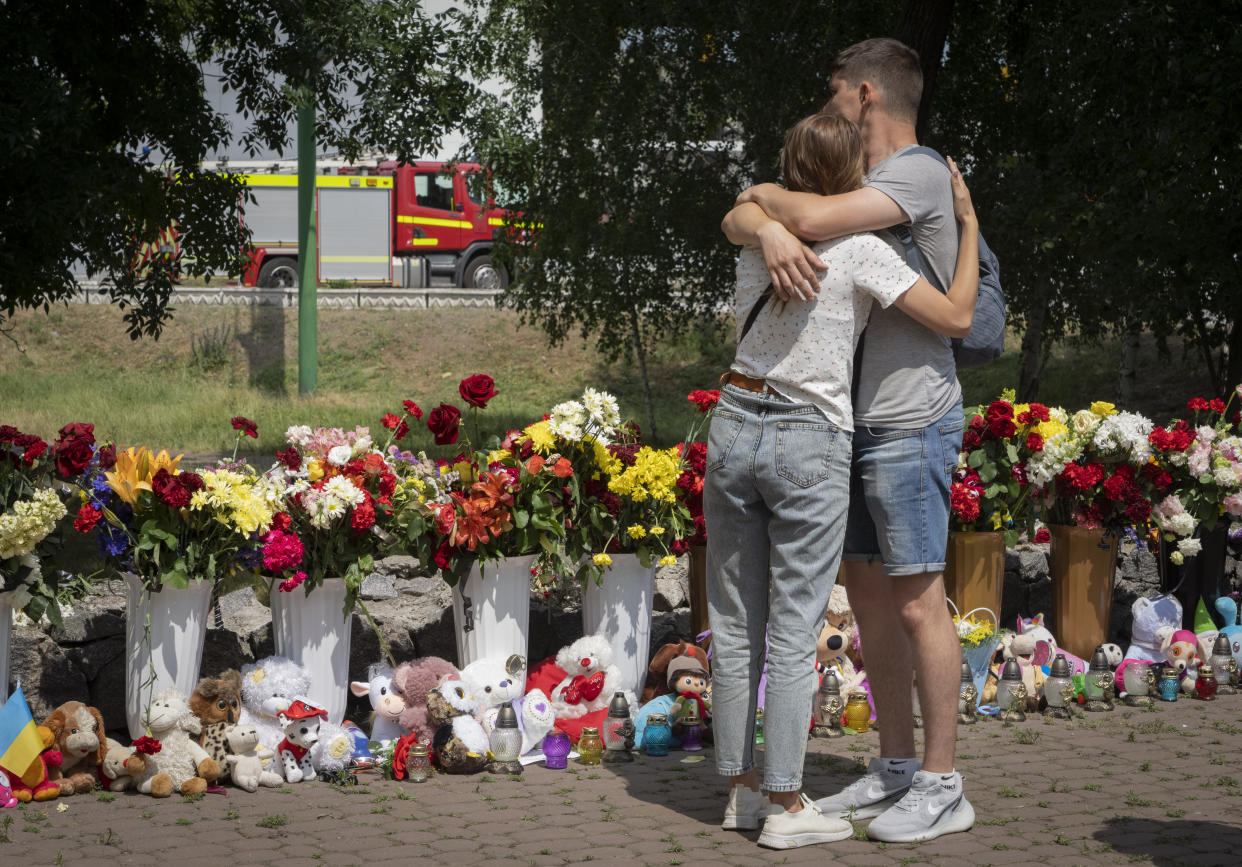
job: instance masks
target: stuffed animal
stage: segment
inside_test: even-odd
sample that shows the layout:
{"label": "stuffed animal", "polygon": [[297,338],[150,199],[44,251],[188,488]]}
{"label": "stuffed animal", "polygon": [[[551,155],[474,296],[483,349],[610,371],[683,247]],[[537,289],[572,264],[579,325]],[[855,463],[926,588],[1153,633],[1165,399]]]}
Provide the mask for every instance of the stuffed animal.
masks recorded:
{"label": "stuffed animal", "polygon": [[225,734],[227,741],[229,753],[226,759],[230,767],[232,782],[238,787],[250,792],[256,792],[259,786],[278,787],[284,783],[284,779],[280,774],[268,769],[273,752],[260,744],[257,729],[251,725],[235,724],[227,728]]}
{"label": "stuffed animal", "polygon": [[526,660],[521,655],[513,654],[505,661],[495,658],[485,658],[471,663],[461,670],[461,676],[481,706],[480,720],[486,732],[490,733],[502,704],[512,703],[523,695],[525,683]]}
{"label": "stuffed animal", "polygon": [[[285,735],[278,718],[281,711],[288,708],[294,699],[305,696],[312,705],[316,697],[306,695],[311,686],[310,672],[303,666],[283,657],[274,656],[242,667],[242,713],[240,722],[256,726],[260,737],[260,743],[276,752]],[[333,773],[348,765],[353,753],[353,737],[342,726],[323,721],[319,726],[317,743],[310,757],[316,773]]]}
{"label": "stuffed animal", "polygon": [[13,793],[8,776],[0,769],[0,808],[10,808],[15,807],[20,803]]}
{"label": "stuffed animal", "polygon": [[134,778],[145,770],[146,759],[131,747],[125,747],[112,738],[105,738],[106,752],[103,762],[98,766],[98,780],[105,790],[111,792],[125,791],[134,784]]}
{"label": "stuffed animal", "polygon": [[1242,664],[1242,625],[1239,625],[1239,614],[1237,601],[1228,596],[1221,596],[1216,599],[1215,604],[1216,609],[1223,619],[1225,624],[1220,631],[1228,637],[1234,657]]}
{"label": "stuffed animal", "polygon": [[189,706],[187,698],[176,689],[169,689],[157,695],[147,710],[146,721],[152,737],[160,742],[160,750],[146,757],[144,770],[133,778],[139,792],[157,797],[168,797],[175,791],[185,795],[201,793],[220,776],[220,767],[196,741],[201,732],[201,724]]}
{"label": "stuffed animal", "polygon": [[405,734],[398,721],[406,706],[405,700],[401,694],[394,689],[392,681],[393,671],[392,667],[383,663],[377,663],[370,666],[367,673],[368,681],[351,681],[350,688],[352,694],[358,697],[368,696],[372,710],[370,740],[386,744]]}
{"label": "stuffed animal", "polygon": [[446,678],[460,679],[460,673],[454,665],[446,660],[434,656],[401,663],[393,673],[393,682],[400,694],[405,698],[406,706],[398,721],[404,732],[416,734],[419,743],[430,744],[437,728],[430,721],[427,710],[427,696]]}
{"label": "stuffed animal", "polygon": [[285,735],[277,749],[284,778],[287,782],[295,783],[308,779],[315,779],[317,774],[309,754],[319,739],[320,721],[327,718],[327,711],[312,706],[300,699],[296,699],[277,715]]}
{"label": "stuffed animal", "polygon": [[556,664],[567,673],[550,695],[557,719],[573,719],[601,710],[606,710],[615,692],[623,691],[631,707],[638,707],[636,698],[631,691],[622,689],[622,676],[619,667],[612,663],[612,649],[608,639],[598,635],[586,635],[559,651],[556,657]]}
{"label": "stuffed animal", "polygon": [[848,595],[844,585],[837,582],[830,595],[829,606],[824,618],[825,625],[835,630],[846,638],[846,646],[844,650],[856,670],[862,665],[856,620],[848,599]]}
{"label": "stuffed animal", "polygon": [[667,670],[669,664],[673,659],[683,656],[694,656],[700,660],[706,670],[711,671],[706,652],[696,645],[682,640],[662,645],[653,655],[649,665],[641,695],[641,704],[646,704],[655,698],[669,693]]}
{"label": "stuffed animal", "polygon": [[429,720],[437,727],[431,743],[439,767],[447,774],[473,774],[483,770],[488,760],[488,739],[476,717],[480,706],[464,680],[448,679],[427,695],[426,704]]}
{"label": "stuffed animal", "polygon": [[856,669],[856,657],[853,650],[857,629],[844,587],[838,584],[834,586],[831,594],[828,613],[825,617],[816,645],[816,668],[821,675],[830,667],[837,670],[843,695],[856,688],[866,676]]}
{"label": "stuffed animal", "polygon": [[107,751],[104,721],[99,711],[78,701],[70,701],[61,705],[48,716],[43,724],[52,731],[55,738],[54,746],[63,755],[61,766],[50,769],[50,778],[58,784],[62,796],[93,791],[97,778],[98,768],[103,762]]}
{"label": "stuffed animal", "polygon": [[708,692],[710,675],[695,655],[685,655],[670,662],[668,668],[668,685],[671,694],[676,696],[671,707],[671,721],[676,725],[685,717],[693,712],[705,725],[710,716],[710,707],[704,697]]}
{"label": "stuffed animal", "polygon": [[519,725],[522,731],[522,742],[521,753],[525,754],[542,746],[543,737],[555,726],[555,716],[550,699],[541,689],[535,688],[514,702],[518,715]]}
{"label": "stuffed animal", "polygon": [[1168,634],[1161,646],[1165,656],[1165,663],[1178,672],[1181,690],[1188,694],[1193,693],[1200,660],[1197,651],[1197,642],[1195,634],[1189,630],[1179,629]]}
{"label": "stuffed animal", "polygon": [[189,700],[190,708],[198,717],[203,730],[198,742],[222,768],[221,781],[227,780],[230,770],[225,758],[230,755],[225,730],[238,722],[241,715],[241,675],[236,669],[228,669],[217,677],[205,677],[200,680]]}
{"label": "stuffed animal", "polygon": [[21,772],[11,768],[2,768],[9,780],[8,785],[19,802],[45,801],[57,798],[60,793],[60,786],[50,778],[52,770],[60,766],[63,758],[59,750],[54,748],[55,737],[52,731],[45,726],[37,726],[36,731],[44,750]]}
{"label": "stuffed animal", "polygon": [[[1043,685],[1046,678],[1043,669],[1023,656],[1013,656],[1018,663],[1027,695],[1025,710],[1032,711],[1038,710],[1040,698],[1043,694]],[[987,680],[979,701],[979,705],[990,705],[995,703],[998,685],[1002,669],[1002,663],[995,663],[989,667],[991,673]]]}

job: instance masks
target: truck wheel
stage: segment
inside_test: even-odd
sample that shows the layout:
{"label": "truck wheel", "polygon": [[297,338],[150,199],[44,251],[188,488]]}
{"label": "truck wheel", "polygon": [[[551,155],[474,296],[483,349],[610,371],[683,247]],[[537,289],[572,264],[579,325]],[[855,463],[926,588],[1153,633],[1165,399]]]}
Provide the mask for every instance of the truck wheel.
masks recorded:
{"label": "truck wheel", "polygon": [[298,287],[298,279],[297,260],[290,258],[281,257],[271,259],[264,263],[260,270],[257,280],[257,287],[262,288],[290,289]]}
{"label": "truck wheel", "polygon": [[464,273],[463,280],[466,288],[474,288],[492,290],[503,290],[507,288],[509,282],[507,273],[503,267],[493,264],[489,255],[484,254],[476,257],[470,261]]}

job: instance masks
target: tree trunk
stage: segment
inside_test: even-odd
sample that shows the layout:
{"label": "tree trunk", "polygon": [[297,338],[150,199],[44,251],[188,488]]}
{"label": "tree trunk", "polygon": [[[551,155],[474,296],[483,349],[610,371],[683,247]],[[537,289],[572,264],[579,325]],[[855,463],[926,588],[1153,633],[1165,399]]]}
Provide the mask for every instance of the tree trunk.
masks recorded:
{"label": "tree trunk", "polygon": [[938,71],[941,65],[953,11],[954,0],[907,0],[897,29],[896,38],[915,49],[919,54],[923,75],[923,88],[917,122],[917,137],[921,143],[926,136],[932,94],[934,90]]}
{"label": "tree trunk", "polygon": [[1132,404],[1136,389],[1138,356],[1140,347],[1141,333],[1140,327],[1136,324],[1130,324],[1123,338],[1122,352],[1118,368],[1118,375],[1116,399],[1117,405],[1128,406]]}
{"label": "tree trunk", "polygon": [[1232,325],[1227,346],[1228,355],[1224,366],[1226,371],[1226,380],[1222,383],[1218,383],[1218,389],[1220,393],[1225,393],[1242,383],[1242,318],[1235,318]]}
{"label": "tree trunk", "polygon": [[1026,326],[1022,340],[1017,395],[1019,400],[1026,401],[1035,400],[1038,396],[1040,375],[1042,371],[1042,354],[1045,308],[1042,304],[1035,304],[1026,320]]}
{"label": "tree trunk", "polygon": [[655,441],[657,437],[657,431],[654,412],[654,405],[647,365],[647,350],[641,328],[637,309],[630,309],[630,319],[635,355],[639,364],[644,402],[647,418],[647,433],[643,441],[650,443]]}

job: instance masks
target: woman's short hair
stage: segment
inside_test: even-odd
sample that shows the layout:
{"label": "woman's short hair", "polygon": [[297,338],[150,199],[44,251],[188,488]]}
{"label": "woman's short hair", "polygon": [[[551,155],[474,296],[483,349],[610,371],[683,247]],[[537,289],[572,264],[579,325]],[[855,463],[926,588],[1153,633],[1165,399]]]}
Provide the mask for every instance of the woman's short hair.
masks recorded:
{"label": "woman's short hair", "polygon": [[820,113],[804,118],[787,131],[781,157],[781,173],[786,188],[792,191],[831,195],[852,191],[861,186],[864,169],[863,151],[859,131],[853,123],[837,115]]}

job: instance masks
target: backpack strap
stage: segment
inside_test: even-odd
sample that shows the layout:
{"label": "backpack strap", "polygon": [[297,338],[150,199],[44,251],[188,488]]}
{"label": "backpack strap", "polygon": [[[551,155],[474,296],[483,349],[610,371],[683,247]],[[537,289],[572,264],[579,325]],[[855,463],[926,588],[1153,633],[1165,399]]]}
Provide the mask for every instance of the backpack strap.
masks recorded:
{"label": "backpack strap", "polygon": [[745,321],[740,335],[737,342],[740,345],[751,329],[760,313],[767,303],[773,291],[773,284],[770,282],[766,288],[752,306]]}

